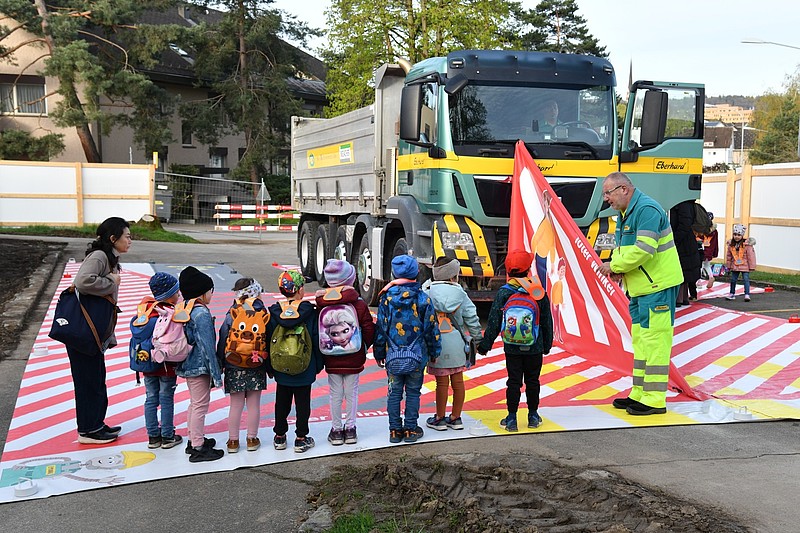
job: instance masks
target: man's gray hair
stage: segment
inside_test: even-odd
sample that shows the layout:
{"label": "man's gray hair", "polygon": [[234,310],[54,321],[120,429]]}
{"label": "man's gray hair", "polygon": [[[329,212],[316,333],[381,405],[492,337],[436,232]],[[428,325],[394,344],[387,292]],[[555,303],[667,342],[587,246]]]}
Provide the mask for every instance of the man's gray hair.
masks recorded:
{"label": "man's gray hair", "polygon": [[609,174],[605,179],[607,181],[611,181],[615,183],[621,184],[633,188],[632,182],[628,176],[625,173],[618,171]]}

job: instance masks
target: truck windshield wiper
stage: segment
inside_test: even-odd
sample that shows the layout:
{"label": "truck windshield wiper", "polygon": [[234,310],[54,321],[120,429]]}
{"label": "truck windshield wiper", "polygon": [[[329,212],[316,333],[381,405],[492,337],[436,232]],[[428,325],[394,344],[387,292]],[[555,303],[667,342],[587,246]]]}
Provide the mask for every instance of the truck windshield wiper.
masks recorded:
{"label": "truck windshield wiper", "polygon": [[575,150],[577,151],[566,150],[564,153],[565,156],[594,156],[595,158],[599,158],[599,154],[595,148],[586,142],[580,141],[558,141],[549,143],[547,144],[558,146],[571,146],[585,148],[585,150]]}

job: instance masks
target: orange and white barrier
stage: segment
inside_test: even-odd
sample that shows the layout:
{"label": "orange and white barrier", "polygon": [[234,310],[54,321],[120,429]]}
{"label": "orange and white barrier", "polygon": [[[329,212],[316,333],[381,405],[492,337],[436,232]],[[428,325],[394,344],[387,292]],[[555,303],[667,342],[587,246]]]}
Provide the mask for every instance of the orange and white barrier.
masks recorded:
{"label": "orange and white barrier", "polygon": [[[281,220],[300,219],[300,214],[295,212],[291,206],[275,205],[233,204],[217,204],[215,208],[216,213],[212,216],[216,220],[215,230],[228,231],[297,231],[297,224],[280,224]],[[232,220],[235,219],[256,219],[263,223],[256,225],[220,225],[219,220]],[[262,222],[268,219],[279,219],[279,225],[266,225]]]}

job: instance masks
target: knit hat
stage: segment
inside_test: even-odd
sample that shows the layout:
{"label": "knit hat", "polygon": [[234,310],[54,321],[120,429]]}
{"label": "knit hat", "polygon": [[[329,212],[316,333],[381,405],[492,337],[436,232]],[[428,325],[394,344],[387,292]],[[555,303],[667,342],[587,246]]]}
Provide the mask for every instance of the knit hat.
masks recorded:
{"label": "knit hat", "polygon": [[164,301],[170,298],[177,293],[180,288],[179,280],[170,274],[165,272],[157,272],[149,279],[149,286],[154,298],[159,301]]}
{"label": "knit hat", "polygon": [[258,281],[253,280],[249,285],[241,289],[236,291],[235,296],[238,301],[244,297],[249,298],[258,298],[264,290]]}
{"label": "knit hat", "polygon": [[392,267],[392,273],[396,279],[397,278],[416,279],[419,271],[417,260],[409,255],[397,255],[393,258],[391,263]]}
{"label": "knit hat", "polygon": [[516,250],[508,252],[505,262],[505,266],[507,274],[516,273],[526,273],[530,270],[535,257],[532,253],[521,250]]}
{"label": "knit hat", "polygon": [[182,270],[179,276],[180,282],[180,290],[185,300],[189,300],[201,296],[215,287],[212,278],[203,273],[193,266],[189,266]]}
{"label": "knit hat", "polygon": [[281,293],[285,296],[291,296],[295,294],[304,286],[305,280],[301,273],[295,270],[287,270],[282,272],[278,280],[278,286]]}
{"label": "knit hat", "polygon": [[440,266],[433,266],[433,279],[436,281],[446,281],[451,279],[460,273],[460,261],[455,258],[449,262]]}
{"label": "knit hat", "polygon": [[734,235],[744,235],[746,231],[746,226],[742,224],[734,224],[732,230]]}
{"label": "knit hat", "polygon": [[346,261],[335,259],[328,259],[327,263],[324,269],[325,280],[330,287],[351,286],[354,284],[356,273],[355,267]]}

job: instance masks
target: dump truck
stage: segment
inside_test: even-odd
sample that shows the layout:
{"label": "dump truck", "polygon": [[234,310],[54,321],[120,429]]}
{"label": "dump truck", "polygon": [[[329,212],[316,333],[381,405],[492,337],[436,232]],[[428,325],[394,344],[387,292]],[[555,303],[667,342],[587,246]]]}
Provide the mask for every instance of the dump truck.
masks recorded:
{"label": "dump truck", "polygon": [[385,64],[376,71],[374,104],[333,118],[292,117],[291,134],[292,205],[301,215],[296,243],[302,274],[326,286],[323,269],[328,258],[346,259],[357,267],[356,287],[367,302],[374,305],[381,289],[391,277],[390,259],[399,254],[412,254],[420,263],[420,279],[430,277],[432,265],[438,257],[456,258],[461,262],[460,281],[474,301],[489,301],[506,279],[504,263],[507,247],[515,142],[521,139],[572,217],[603,259],[613,247],[616,213],[602,198],[602,181],[611,171],[625,171],[640,190],[657,200],[667,210],[680,202],[699,198],[702,175],[704,85],[653,81],[638,81],[629,85],[625,117],[618,117],[615,70],[607,59],[585,55],[535,52],[463,50],[415,63]]}

